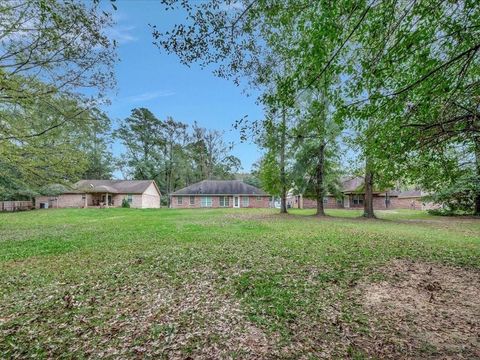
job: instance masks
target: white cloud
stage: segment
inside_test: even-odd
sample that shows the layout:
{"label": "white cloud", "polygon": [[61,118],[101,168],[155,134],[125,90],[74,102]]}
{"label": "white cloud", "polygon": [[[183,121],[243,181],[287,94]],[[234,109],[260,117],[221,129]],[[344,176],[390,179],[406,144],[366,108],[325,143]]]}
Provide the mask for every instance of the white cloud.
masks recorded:
{"label": "white cloud", "polygon": [[107,30],[107,33],[110,38],[117,41],[117,43],[122,44],[133,42],[137,41],[139,39],[133,35],[132,32],[135,28],[134,26],[125,26],[115,25],[114,27]]}
{"label": "white cloud", "polygon": [[152,100],[158,98],[162,97],[166,97],[175,95],[175,92],[168,90],[163,90],[161,91],[152,91],[130,96],[125,99],[130,102],[144,102]]}

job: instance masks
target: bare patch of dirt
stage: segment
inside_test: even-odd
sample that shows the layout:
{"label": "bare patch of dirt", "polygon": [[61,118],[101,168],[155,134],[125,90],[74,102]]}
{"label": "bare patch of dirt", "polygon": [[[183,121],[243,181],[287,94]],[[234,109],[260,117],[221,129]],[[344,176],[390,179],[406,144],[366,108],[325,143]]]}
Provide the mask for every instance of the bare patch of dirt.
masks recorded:
{"label": "bare patch of dirt", "polygon": [[360,284],[355,291],[368,317],[369,333],[361,336],[355,341],[356,346],[369,355],[382,358],[409,359],[418,358],[467,359],[480,358],[480,272],[431,263],[396,260],[383,268],[382,272],[387,278],[382,282]]}

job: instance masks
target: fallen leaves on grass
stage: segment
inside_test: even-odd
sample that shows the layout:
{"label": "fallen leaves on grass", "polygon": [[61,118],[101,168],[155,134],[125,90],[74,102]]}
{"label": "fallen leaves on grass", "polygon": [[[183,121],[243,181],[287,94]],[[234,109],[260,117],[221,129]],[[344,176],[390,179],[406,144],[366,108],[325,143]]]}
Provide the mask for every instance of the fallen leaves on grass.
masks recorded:
{"label": "fallen leaves on grass", "polygon": [[392,262],[381,271],[388,278],[382,282],[360,284],[356,294],[363,302],[363,306],[370,318],[370,335],[359,338],[356,345],[369,354],[383,358],[449,358],[465,359],[480,358],[480,273],[476,271],[430,263],[397,260]]}

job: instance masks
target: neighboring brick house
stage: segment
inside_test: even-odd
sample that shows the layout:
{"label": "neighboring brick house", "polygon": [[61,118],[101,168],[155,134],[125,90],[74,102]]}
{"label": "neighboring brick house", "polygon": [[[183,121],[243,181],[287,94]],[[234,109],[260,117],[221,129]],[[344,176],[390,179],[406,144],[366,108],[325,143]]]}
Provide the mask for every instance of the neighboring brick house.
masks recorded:
{"label": "neighboring brick house", "polygon": [[174,192],[170,196],[170,207],[173,208],[267,208],[271,206],[270,196],[262,190],[238,180],[204,180]]}
{"label": "neighboring brick house", "polygon": [[[434,204],[423,201],[422,198],[426,194],[419,190],[411,190],[407,191],[373,191],[373,206],[375,210],[390,209],[413,209],[422,210],[434,208]],[[330,195],[328,195],[323,198],[325,208],[350,209],[356,209],[363,208],[365,196],[364,189],[364,179],[361,177],[353,177],[342,180],[341,198]],[[288,206],[292,208],[316,208],[317,200],[305,198],[301,195],[296,195],[290,194],[287,199]]]}
{"label": "neighboring brick house", "polygon": [[123,199],[127,200],[132,208],[160,208],[160,192],[154,180],[81,180],[76,183],[70,188],[63,187],[61,191],[55,195],[47,196],[39,196],[35,198],[35,206],[37,209],[42,208],[74,208],[97,207],[121,207]]}

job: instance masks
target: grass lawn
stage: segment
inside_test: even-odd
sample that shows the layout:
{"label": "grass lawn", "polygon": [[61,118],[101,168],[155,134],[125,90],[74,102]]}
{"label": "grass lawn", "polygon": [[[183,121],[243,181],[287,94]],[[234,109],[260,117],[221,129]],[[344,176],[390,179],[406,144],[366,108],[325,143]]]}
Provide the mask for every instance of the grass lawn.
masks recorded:
{"label": "grass lawn", "polygon": [[220,210],[53,209],[0,215],[0,358],[53,357],[76,358],[225,358],[439,358],[480,358],[480,220],[471,218],[441,218],[418,211],[378,211],[379,220],[359,219],[356,211],[331,210],[327,219],[316,219],[309,210],[292,210],[289,216],[278,215],[275,210],[234,209]]}

